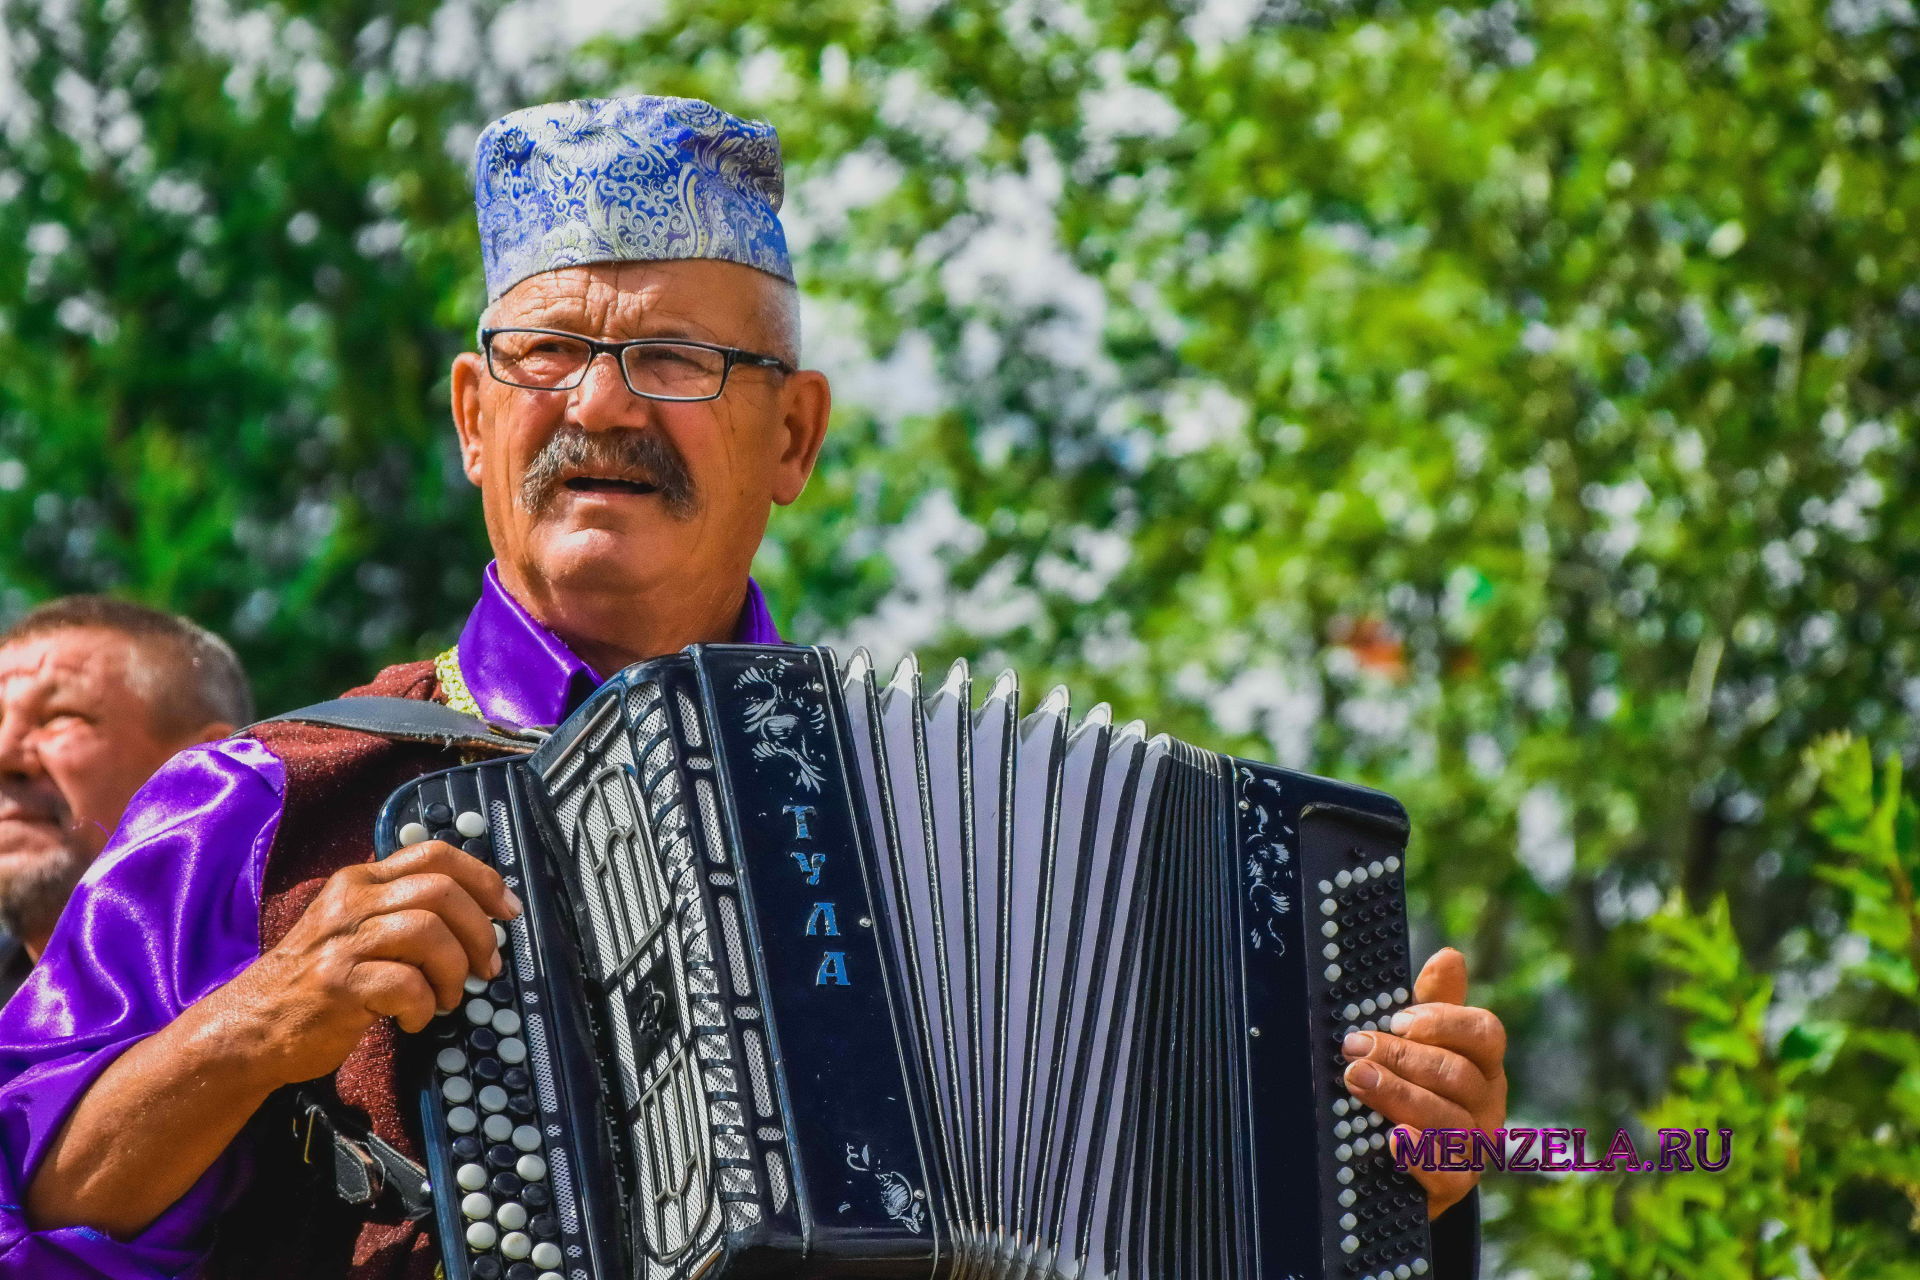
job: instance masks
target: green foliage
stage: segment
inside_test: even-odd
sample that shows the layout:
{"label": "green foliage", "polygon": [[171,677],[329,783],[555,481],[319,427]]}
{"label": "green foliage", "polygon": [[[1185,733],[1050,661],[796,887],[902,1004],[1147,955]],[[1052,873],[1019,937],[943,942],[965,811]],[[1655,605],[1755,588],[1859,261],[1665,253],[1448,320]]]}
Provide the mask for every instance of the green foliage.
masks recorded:
{"label": "green foliage", "polygon": [[1821,879],[1842,887],[1846,933],[1857,941],[1815,988],[1786,993],[1746,962],[1724,899],[1698,914],[1676,899],[1646,923],[1670,1007],[1680,1015],[1685,1053],[1665,1097],[1640,1117],[1645,1128],[1729,1128],[1735,1152],[1726,1171],[1619,1176],[1575,1175],[1526,1189],[1524,1233],[1515,1233],[1512,1256],[1550,1275],[1570,1274],[1595,1280],[1757,1276],[1910,1277],[1920,1271],[1920,1016],[1914,1004],[1914,957],[1920,926],[1911,885],[1920,869],[1920,808],[1902,786],[1901,762],[1892,757],[1877,772],[1865,743],[1837,734],[1805,753],[1823,796],[1813,820],[1829,849],[1814,870]]}
{"label": "green foliage", "polygon": [[[187,610],[235,636],[271,706],[327,695],[383,661],[429,653],[458,625],[485,550],[474,501],[454,465],[443,377],[480,304],[464,154],[495,110],[573,92],[694,92],[781,126],[813,359],[834,374],[841,404],[816,484],[775,526],[756,569],[790,635],[1015,662],[1031,686],[1059,679],[1173,732],[1392,788],[1416,816],[1415,887],[1429,937],[1458,943],[1512,1034],[1516,1119],[1607,1127],[1627,1115],[1799,1137],[1724,1176],[1491,1189],[1496,1241],[1635,1275],[1635,1233],[1662,1241],[1666,1268],[1839,1274],[1907,1238],[1912,1181],[1863,1117],[1871,1097],[1901,1134],[1917,1088],[1882,1037],[1906,1034],[1915,969],[1901,881],[1860,847],[1836,859],[1806,821],[1796,753],[1836,729],[1911,744],[1920,687],[1920,350],[1920,49],[1908,7],[1867,1],[1509,0],[1477,8],[1354,0],[1227,3],[667,0],[646,20],[574,49],[506,0],[1,0],[18,89],[0,155],[0,319],[0,609],[65,590],[108,587]],[[1781,1014],[1840,972],[1849,996],[1820,1017]]]}
{"label": "green foliage", "polygon": [[1920,52],[1904,22],[1801,0],[1759,8],[1573,0],[1462,11],[1429,6],[892,5],[815,4],[771,18],[748,0],[699,0],[581,62],[580,82],[702,93],[782,123],[810,286],[938,389],[926,410],[854,420],[827,460],[843,487],[778,522],[782,545],[807,547],[809,577],[780,579],[808,631],[844,624],[836,582],[876,583],[888,541],[817,536],[813,521],[892,524],[937,551],[947,573],[913,625],[848,627],[853,635],[999,657],[1182,731],[1389,786],[1417,815],[1418,869],[1439,933],[1464,945],[1516,1033],[1522,1108],[1597,1121],[1652,1098],[1673,1043],[1645,992],[1652,966],[1631,928],[1677,888],[1697,907],[1726,894],[1746,955],[1768,965],[1824,896],[1809,873],[1814,850],[1787,787],[1798,746],[1834,728],[1909,738],[1920,619],[1915,450],[1920,188]]}
{"label": "green foliage", "polygon": [[477,258],[464,160],[446,143],[484,109],[464,77],[409,70],[435,5],[306,3],[260,8],[166,1],[56,5],[14,2],[2,6],[19,94],[0,148],[0,238],[23,249],[0,260],[0,489],[0,544],[13,549],[0,568],[9,607],[62,590],[111,589],[186,611],[233,636],[255,674],[264,706],[285,706],[358,681],[378,659],[413,653],[467,607],[484,551],[476,508],[454,470],[445,407],[444,372],[473,313]]}

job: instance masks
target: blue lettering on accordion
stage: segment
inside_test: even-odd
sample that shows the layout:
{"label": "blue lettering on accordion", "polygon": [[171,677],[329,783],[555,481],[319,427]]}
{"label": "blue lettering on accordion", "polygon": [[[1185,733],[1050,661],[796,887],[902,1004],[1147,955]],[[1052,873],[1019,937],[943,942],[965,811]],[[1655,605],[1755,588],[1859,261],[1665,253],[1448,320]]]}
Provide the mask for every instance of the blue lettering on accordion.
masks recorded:
{"label": "blue lettering on accordion", "polygon": [[808,918],[805,931],[807,936],[819,936],[836,937],[840,935],[834,902],[816,902]]}
{"label": "blue lettering on accordion", "polygon": [[807,647],[718,646],[694,650],[728,811],[723,817],[737,854],[749,941],[764,979],[765,1028],[778,1069],[801,1214],[821,1258],[928,1260],[936,1249],[931,1195],[916,1123],[920,1087],[903,1060],[882,953],[883,920],[873,907],[865,835],[851,789],[857,782],[827,655]]}

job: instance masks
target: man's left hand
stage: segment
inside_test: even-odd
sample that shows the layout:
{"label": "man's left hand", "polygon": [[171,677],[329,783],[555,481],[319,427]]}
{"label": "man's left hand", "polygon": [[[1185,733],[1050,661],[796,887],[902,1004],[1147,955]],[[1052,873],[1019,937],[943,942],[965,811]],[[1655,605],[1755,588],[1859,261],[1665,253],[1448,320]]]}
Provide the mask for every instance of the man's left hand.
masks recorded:
{"label": "man's left hand", "polygon": [[[1505,1125],[1508,1087],[1503,1064],[1507,1038],[1501,1021],[1486,1009],[1465,1006],[1468,972],[1463,954],[1445,947],[1427,960],[1413,986],[1416,1003],[1392,1015],[1389,1031],[1349,1034],[1342,1048],[1349,1061],[1344,1078],[1350,1093],[1393,1123],[1400,1136],[1388,1141],[1407,1142],[1417,1139],[1419,1130],[1434,1128],[1492,1131]],[[1427,1191],[1429,1218],[1436,1217],[1470,1193],[1481,1175],[1471,1171],[1424,1170],[1408,1169]]]}

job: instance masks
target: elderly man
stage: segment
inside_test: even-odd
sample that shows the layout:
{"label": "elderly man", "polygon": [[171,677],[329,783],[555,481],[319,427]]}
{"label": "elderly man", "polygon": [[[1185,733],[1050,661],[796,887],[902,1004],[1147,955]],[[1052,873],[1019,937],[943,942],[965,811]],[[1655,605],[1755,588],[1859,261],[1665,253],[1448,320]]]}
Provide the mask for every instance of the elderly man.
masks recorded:
{"label": "elderly man", "polygon": [[73,890],[105,845],[137,789],[170,757],[189,746],[223,737],[252,717],[252,702],[244,674],[232,650],[217,637],[181,617],[107,597],[82,595],[43,603],[0,634],[0,929],[0,1002],[13,994],[42,953]]}
{"label": "elderly man", "polygon": [[[429,749],[342,730],[275,724],[177,760],[153,804],[137,808],[18,1006],[0,1021],[0,1067],[18,1074],[0,1094],[0,1206],[0,1252],[0,1271],[48,1278],[84,1275],[421,1276],[434,1270],[425,1229],[389,1204],[352,1211],[309,1182],[271,1102],[293,1083],[323,1078],[337,1103],[365,1112],[379,1139],[418,1152],[395,1091],[394,1026],[412,1032],[460,1000],[463,980],[499,970],[491,922],[520,909],[493,870],[447,845],[429,841],[370,864],[371,821],[392,786],[450,761]],[[480,489],[495,559],[456,646],[435,660],[387,669],[360,692],[430,699],[517,724],[555,723],[621,666],[698,642],[778,639],[749,568],[772,507],[798,498],[820,451],[830,407],[826,378],[799,367],[795,292],[779,221],[780,159],[773,130],[683,99],[638,98],[562,104],[516,112],[484,131],[477,154],[477,194],[489,296],[477,351],[454,362],[451,400],[466,474]],[[1462,1005],[1465,972],[1448,952],[1431,966],[1403,1036],[1379,1034],[1355,1068],[1354,1089],[1411,1125],[1499,1124],[1504,1106],[1498,1021]],[[1429,1184],[1436,1212],[1471,1189],[1463,1174]]]}

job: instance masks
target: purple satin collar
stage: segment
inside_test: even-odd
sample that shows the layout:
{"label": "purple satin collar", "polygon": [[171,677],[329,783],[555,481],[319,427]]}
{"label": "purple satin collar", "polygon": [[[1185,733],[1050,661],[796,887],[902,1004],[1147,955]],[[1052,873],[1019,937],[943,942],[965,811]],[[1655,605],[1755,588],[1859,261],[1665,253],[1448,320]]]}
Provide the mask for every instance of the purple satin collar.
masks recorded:
{"label": "purple satin collar", "polygon": [[[485,568],[481,594],[459,637],[460,666],[469,691],[485,716],[517,725],[552,725],[561,723],[604,679],[557,636],[533,618],[500,582],[495,562]],[[758,583],[750,578],[734,636],[735,643],[783,644]]]}

